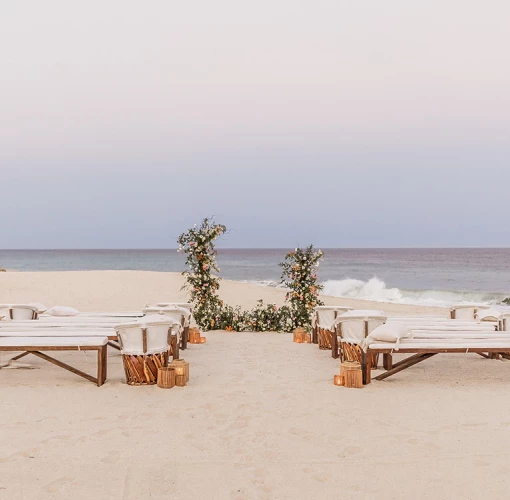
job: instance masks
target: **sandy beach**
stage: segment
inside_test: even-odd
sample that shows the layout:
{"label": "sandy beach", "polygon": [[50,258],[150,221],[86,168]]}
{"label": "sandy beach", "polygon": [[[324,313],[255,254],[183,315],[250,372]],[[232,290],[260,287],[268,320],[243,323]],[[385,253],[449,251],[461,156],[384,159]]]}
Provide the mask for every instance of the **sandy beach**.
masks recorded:
{"label": "sandy beach", "polygon": [[[127,387],[119,353],[110,350],[107,383],[100,388],[34,357],[26,358],[37,370],[0,369],[0,499],[89,499],[121,500],[158,499],[374,499],[483,499],[508,497],[510,404],[507,399],[510,364],[473,355],[440,355],[382,382],[374,382],[360,390],[335,387],[331,382],[339,362],[313,345],[294,344],[290,335],[271,333],[209,332],[206,345],[191,345],[183,355],[190,363],[191,379],[187,388]],[[0,302],[41,302],[47,305],[69,305],[84,311],[138,310],[149,302],[186,300],[180,275],[172,273],[112,271],[104,272],[0,273]],[[251,307],[259,299],[283,304],[283,290],[223,280],[220,292],[225,301]],[[446,314],[446,309],[324,298],[325,303],[382,309],[391,315]],[[95,372],[95,357],[82,352],[60,355],[85,371]]]}

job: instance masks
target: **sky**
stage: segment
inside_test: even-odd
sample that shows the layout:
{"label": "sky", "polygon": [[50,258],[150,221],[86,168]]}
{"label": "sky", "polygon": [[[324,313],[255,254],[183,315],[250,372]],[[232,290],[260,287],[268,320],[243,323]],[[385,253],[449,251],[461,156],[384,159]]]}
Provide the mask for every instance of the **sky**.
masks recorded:
{"label": "sky", "polygon": [[291,247],[310,244],[325,247],[481,247],[510,246],[510,51],[510,5],[507,1],[431,0],[427,2],[352,0],[165,1],[93,0],[86,2],[18,0],[4,4],[0,21],[0,210],[3,215],[0,248],[172,248],[178,235],[205,217],[213,216],[231,230],[221,244],[227,247]]}

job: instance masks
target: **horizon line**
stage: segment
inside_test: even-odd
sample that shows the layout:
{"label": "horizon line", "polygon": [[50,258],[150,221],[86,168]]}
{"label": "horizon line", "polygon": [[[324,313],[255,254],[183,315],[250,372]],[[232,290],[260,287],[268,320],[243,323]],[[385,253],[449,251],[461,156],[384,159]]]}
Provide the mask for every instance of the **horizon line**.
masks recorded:
{"label": "horizon line", "polygon": [[[510,246],[460,246],[459,247],[451,246],[379,246],[328,247],[314,246],[318,250],[465,250],[510,250]],[[173,251],[177,252],[178,247],[170,248],[159,247],[149,248],[123,248],[119,247],[111,248],[103,248],[97,247],[95,248],[14,248],[0,249],[0,252],[33,251],[33,252],[42,251]],[[290,246],[287,247],[216,247],[218,251],[225,250],[286,250],[296,248],[296,246]]]}

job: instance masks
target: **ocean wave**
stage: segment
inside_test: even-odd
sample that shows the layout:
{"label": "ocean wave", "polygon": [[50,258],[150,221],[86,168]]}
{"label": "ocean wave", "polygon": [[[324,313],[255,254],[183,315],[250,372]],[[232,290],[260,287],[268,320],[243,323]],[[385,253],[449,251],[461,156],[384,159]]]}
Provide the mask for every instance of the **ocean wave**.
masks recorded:
{"label": "ocean wave", "polygon": [[240,282],[251,284],[255,284],[261,286],[277,288],[285,288],[281,285],[280,281],[270,280],[243,280]]}
{"label": "ocean wave", "polygon": [[388,288],[384,281],[375,277],[367,281],[353,279],[335,280],[329,280],[323,283],[324,288],[321,294],[334,297],[358,299],[382,302],[388,302],[418,305],[441,306],[449,306],[460,303],[470,303],[504,306],[503,301],[508,295],[486,292],[471,292],[440,290],[410,290],[395,288]]}

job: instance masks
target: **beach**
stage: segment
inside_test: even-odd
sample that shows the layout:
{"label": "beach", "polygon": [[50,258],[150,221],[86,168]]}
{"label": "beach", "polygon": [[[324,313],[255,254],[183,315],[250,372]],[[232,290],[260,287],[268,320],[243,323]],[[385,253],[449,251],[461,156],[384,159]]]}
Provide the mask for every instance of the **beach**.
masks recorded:
{"label": "beach", "polygon": [[[32,356],[24,359],[37,370],[0,369],[0,500],[29,499],[225,499],[247,500],[256,499],[481,499],[506,497],[509,485],[508,451],[510,403],[507,398],[510,362],[484,359],[473,354],[440,355],[381,382],[374,382],[360,390],[337,387],[331,382],[340,362],[314,345],[293,343],[289,334],[209,331],[206,345],[191,345],[182,355],[190,364],[191,379],[187,388],[128,387],[119,353],[109,350],[107,383],[101,388]],[[131,271],[88,271],[0,273],[0,302],[73,306],[81,311],[132,311],[154,302],[187,300],[179,273]],[[285,290],[225,280],[221,284],[220,295],[227,303],[250,307],[259,299],[283,305]],[[446,315],[448,309],[324,297],[325,304],[343,304],[362,309],[382,309],[389,315]],[[93,374],[96,358],[83,352],[59,354],[59,358]]]}

